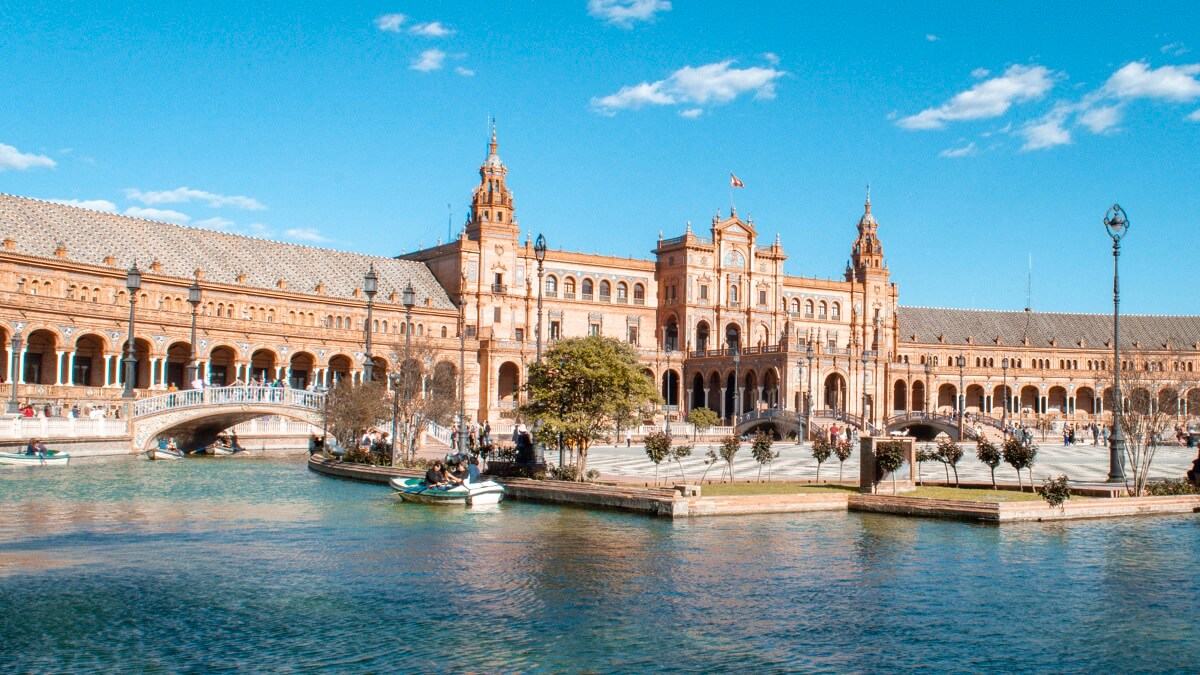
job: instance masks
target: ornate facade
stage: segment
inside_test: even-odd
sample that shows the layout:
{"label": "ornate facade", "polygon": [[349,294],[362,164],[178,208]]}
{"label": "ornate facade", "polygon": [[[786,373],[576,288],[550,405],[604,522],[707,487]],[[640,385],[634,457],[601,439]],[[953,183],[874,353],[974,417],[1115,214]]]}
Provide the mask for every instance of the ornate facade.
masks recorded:
{"label": "ornate facade", "polygon": [[[1111,375],[1111,316],[901,307],[869,196],[854,231],[847,227],[850,257],[840,281],[786,275],[781,239],[761,244],[754,221],[717,212],[703,236],[688,226],[680,237],[659,238],[650,261],[549,249],[540,267],[528,231],[523,235],[494,130],[458,239],[394,259],[288,244],[131,218],[12,196],[0,196],[0,332],[3,379],[18,375],[20,401],[115,402],[123,385],[118,363],[127,337],[129,306],[124,273],[136,260],[145,275],[135,306],[138,395],[184,385],[192,317],[186,289],[198,279],[204,296],[197,312],[196,352],[202,378],[216,384],[261,377],[285,379],[298,387],[364,374],[367,307],[362,276],[373,268],[380,278],[370,324],[376,375],[380,379],[401,359],[405,337],[427,341],[447,366],[457,368],[460,329],[465,335],[468,416],[497,423],[518,416],[524,372],[537,357],[539,316],[544,347],[561,338],[597,334],[626,341],[638,349],[647,374],[659,383],[670,416],[681,417],[691,408],[709,407],[725,418],[768,409],[825,412],[879,428],[909,412],[951,413],[961,403],[968,414],[1031,420],[1052,417],[1088,422],[1105,413],[1106,376]],[[1155,374],[1150,397],[1183,417],[1196,417],[1200,407],[1200,317],[1125,316],[1122,344],[1133,353],[1127,366]],[[407,322],[402,291],[411,283],[417,299]],[[12,337],[21,337],[13,370]]]}

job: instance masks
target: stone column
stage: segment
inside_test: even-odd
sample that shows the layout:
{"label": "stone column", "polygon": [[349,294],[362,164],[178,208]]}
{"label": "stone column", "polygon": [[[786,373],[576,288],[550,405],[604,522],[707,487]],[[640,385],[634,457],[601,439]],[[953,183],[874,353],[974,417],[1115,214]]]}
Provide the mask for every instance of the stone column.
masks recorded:
{"label": "stone column", "polygon": [[102,354],[103,372],[102,387],[110,387],[111,385],[110,379],[111,375],[110,361],[113,356],[106,354]]}
{"label": "stone column", "polygon": [[151,357],[150,361],[150,365],[148,385],[148,389],[158,389],[159,373],[159,365],[162,359]]}
{"label": "stone column", "polygon": [[55,365],[55,378],[54,385],[59,385],[63,384],[62,371],[63,358],[66,353],[65,351],[55,351],[56,362]]}
{"label": "stone column", "polygon": [[27,343],[23,343],[22,348],[19,354],[18,372],[17,375],[20,379],[19,380],[20,384],[28,384],[25,379],[25,363],[28,350]]}
{"label": "stone column", "polygon": [[76,352],[73,350],[68,353],[68,384],[72,385],[76,385],[80,384],[75,381],[75,366]]}
{"label": "stone column", "polygon": [[726,408],[726,387],[719,387],[720,405],[720,415],[722,419],[728,416]]}

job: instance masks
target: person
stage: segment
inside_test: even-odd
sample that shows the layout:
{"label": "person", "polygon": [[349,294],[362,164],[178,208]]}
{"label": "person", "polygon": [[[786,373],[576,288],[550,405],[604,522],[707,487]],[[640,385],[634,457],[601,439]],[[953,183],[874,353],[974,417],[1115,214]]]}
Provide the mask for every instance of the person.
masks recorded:
{"label": "person", "polygon": [[467,466],[466,468],[467,474],[464,480],[464,484],[471,484],[480,482],[481,473],[479,465],[479,461],[477,457],[471,457],[467,462]]}
{"label": "person", "polygon": [[530,464],[534,462],[534,449],[531,435],[524,424],[519,424],[516,430],[516,462],[520,464]]}
{"label": "person", "polygon": [[627,448],[631,447],[632,437],[632,429],[627,428],[625,432],[625,437]]}
{"label": "person", "polygon": [[169,437],[167,444],[167,450],[173,452],[179,452],[178,446],[174,437]]}
{"label": "person", "polygon": [[461,460],[451,465],[446,477],[448,483],[454,485],[461,485],[465,483],[469,474],[465,463]]}
{"label": "person", "polygon": [[31,456],[36,455],[40,456],[46,454],[47,449],[44,443],[39,438],[32,438],[27,445],[25,454]]}
{"label": "person", "polygon": [[480,445],[485,446],[490,445],[491,441],[490,434],[491,431],[490,422],[485,420],[482,426],[480,436]]}
{"label": "person", "polygon": [[443,487],[447,484],[447,479],[443,469],[442,461],[436,459],[432,466],[427,471],[424,480],[425,486],[434,488]]}

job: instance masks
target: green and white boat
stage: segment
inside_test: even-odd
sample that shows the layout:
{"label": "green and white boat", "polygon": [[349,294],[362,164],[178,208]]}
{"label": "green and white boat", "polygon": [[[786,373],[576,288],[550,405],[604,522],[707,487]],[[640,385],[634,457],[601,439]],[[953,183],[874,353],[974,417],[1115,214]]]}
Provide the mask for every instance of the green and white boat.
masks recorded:
{"label": "green and white boat", "polygon": [[69,454],[59,452],[54,450],[50,450],[43,453],[28,455],[24,453],[0,453],[0,464],[7,465],[46,466],[60,466],[67,465],[70,458]]}
{"label": "green and white boat", "polygon": [[391,487],[398,492],[402,501],[427,504],[446,504],[472,506],[499,503],[503,498],[505,490],[501,484],[488,480],[445,488],[427,486],[422,479],[394,477],[390,481]]}

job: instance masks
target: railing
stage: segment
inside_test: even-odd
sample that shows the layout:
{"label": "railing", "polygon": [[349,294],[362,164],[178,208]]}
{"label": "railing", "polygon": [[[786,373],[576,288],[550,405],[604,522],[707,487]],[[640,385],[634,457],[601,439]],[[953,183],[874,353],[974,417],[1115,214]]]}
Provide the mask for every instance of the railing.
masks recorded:
{"label": "railing", "polygon": [[640,298],[635,296],[634,300],[634,304],[637,305],[644,305],[645,301],[644,297]]}
{"label": "railing", "polygon": [[563,296],[564,299],[575,299],[577,293],[569,291],[564,291]]}
{"label": "railing", "polygon": [[104,418],[99,419],[81,418],[36,417],[30,418],[16,417],[11,419],[0,420],[0,438],[28,439],[33,438],[50,439],[61,438],[122,437],[127,435],[127,424],[125,420]]}
{"label": "railing", "polygon": [[602,294],[598,296],[600,302],[611,302],[611,295],[606,295]]}
{"label": "railing", "polygon": [[211,405],[255,403],[287,406],[318,410],[324,406],[325,393],[278,387],[246,386],[211,387],[200,390],[181,391],[139,400],[135,402],[133,412],[134,418],[175,409]]}
{"label": "railing", "polygon": [[491,289],[493,294],[503,295],[508,293],[508,286],[504,284],[492,284]]}
{"label": "railing", "polygon": [[453,434],[453,430],[442,426],[434,422],[427,422],[425,429],[425,433],[445,445],[453,448],[453,443],[452,438]]}
{"label": "railing", "polygon": [[582,293],[581,295],[581,299],[586,301],[590,301],[594,298],[592,293]]}

